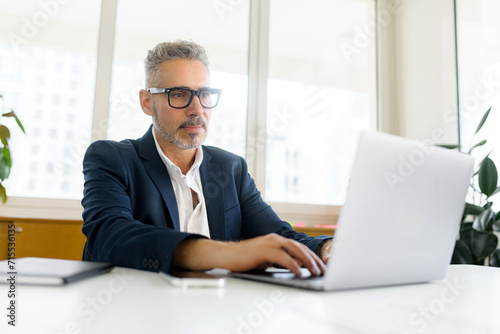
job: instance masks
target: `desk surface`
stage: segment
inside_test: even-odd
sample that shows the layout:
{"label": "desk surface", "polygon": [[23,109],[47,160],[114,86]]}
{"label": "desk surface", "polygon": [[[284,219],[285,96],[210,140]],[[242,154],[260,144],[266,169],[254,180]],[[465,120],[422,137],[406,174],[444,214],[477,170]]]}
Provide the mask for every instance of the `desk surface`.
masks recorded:
{"label": "desk surface", "polygon": [[400,334],[423,333],[500,333],[500,269],[482,266],[450,266],[446,280],[424,284],[335,292],[314,292],[230,278],[225,289],[194,289],[184,290],[172,287],[156,273],[120,268],[116,268],[110,273],[61,287],[17,286],[17,327],[7,325],[7,285],[0,285],[1,314],[0,333],[45,333],[49,334],[72,333],[239,333],[371,333],[396,333]]}

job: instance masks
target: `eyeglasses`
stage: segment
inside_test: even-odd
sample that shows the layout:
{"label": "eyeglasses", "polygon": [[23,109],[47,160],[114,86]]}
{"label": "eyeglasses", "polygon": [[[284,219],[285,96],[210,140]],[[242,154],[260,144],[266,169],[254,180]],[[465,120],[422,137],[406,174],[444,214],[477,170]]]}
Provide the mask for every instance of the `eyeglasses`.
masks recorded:
{"label": "eyeglasses", "polygon": [[221,89],[205,88],[198,90],[193,90],[185,88],[179,87],[175,87],[171,88],[150,88],[146,90],[153,94],[166,93],[169,105],[173,108],[180,109],[188,107],[191,103],[195,95],[197,96],[203,108],[210,109],[216,107],[219,101],[220,95],[223,91]]}

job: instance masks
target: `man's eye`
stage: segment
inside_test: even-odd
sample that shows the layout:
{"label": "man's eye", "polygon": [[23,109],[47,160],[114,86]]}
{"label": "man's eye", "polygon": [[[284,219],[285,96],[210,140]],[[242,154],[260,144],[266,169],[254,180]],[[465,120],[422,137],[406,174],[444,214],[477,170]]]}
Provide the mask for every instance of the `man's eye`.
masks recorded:
{"label": "man's eye", "polygon": [[184,91],[171,91],[170,93],[170,97],[175,98],[183,98],[187,96],[186,92]]}

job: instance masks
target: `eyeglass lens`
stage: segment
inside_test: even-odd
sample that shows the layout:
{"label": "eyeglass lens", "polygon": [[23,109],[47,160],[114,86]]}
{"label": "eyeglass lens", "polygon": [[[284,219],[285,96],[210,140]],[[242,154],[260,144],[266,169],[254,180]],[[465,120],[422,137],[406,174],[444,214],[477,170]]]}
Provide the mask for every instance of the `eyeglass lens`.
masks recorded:
{"label": "eyeglass lens", "polygon": [[[192,100],[192,95],[194,94],[192,91],[184,89],[174,89],[169,92],[169,102],[171,107],[178,108],[184,108],[188,106]],[[206,90],[201,90],[198,95],[200,102],[202,106],[208,108],[215,107],[218,102],[219,94],[208,89]]]}

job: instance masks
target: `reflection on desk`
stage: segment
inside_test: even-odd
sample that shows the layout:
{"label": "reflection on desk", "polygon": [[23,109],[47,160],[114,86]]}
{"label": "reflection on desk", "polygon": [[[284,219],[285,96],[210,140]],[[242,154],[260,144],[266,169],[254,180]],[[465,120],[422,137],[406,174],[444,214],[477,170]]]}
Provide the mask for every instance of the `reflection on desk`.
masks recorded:
{"label": "reflection on desk", "polygon": [[[500,333],[500,318],[497,313],[500,308],[500,269],[476,266],[450,266],[446,280],[423,284],[336,292],[314,292],[230,278],[225,289],[190,289],[184,290],[172,287],[156,273],[123,268],[116,268],[110,273],[61,287],[47,287],[17,286],[17,319],[15,329],[7,324],[8,319],[4,315],[0,325],[0,333],[46,333],[50,334],[71,333],[195,333],[341,333]],[[0,285],[3,314],[7,305],[7,285]]]}

